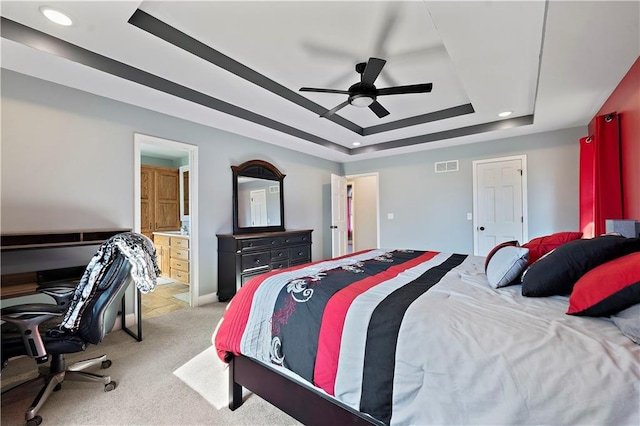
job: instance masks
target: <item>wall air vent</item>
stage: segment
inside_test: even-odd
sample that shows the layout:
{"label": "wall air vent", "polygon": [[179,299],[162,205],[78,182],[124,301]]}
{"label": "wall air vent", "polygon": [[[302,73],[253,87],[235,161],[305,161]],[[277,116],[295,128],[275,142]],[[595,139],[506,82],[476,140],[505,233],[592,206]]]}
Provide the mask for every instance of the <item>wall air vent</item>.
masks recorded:
{"label": "wall air vent", "polygon": [[279,186],[277,185],[273,185],[275,186],[269,186],[270,193],[279,193]]}
{"label": "wall air vent", "polygon": [[459,164],[458,160],[448,160],[450,161],[445,161],[435,162],[435,173],[454,172],[459,170]]}

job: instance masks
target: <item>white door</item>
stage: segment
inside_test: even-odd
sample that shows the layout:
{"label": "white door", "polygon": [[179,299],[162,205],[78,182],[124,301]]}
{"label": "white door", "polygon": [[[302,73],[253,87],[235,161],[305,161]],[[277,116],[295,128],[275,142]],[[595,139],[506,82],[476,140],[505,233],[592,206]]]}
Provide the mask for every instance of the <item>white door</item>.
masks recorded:
{"label": "white door", "polygon": [[516,240],[521,244],[525,243],[527,239],[526,202],[526,156],[519,156],[499,159],[473,161],[474,177],[474,255],[486,256],[495,245],[502,242]]}
{"label": "white door", "polygon": [[331,174],[331,210],[332,222],[331,226],[332,234],[332,256],[333,258],[347,254],[347,178]]}
{"label": "white door", "polygon": [[267,219],[266,196],[266,190],[263,189],[259,190],[254,190],[250,191],[251,215],[251,226],[267,226]]}

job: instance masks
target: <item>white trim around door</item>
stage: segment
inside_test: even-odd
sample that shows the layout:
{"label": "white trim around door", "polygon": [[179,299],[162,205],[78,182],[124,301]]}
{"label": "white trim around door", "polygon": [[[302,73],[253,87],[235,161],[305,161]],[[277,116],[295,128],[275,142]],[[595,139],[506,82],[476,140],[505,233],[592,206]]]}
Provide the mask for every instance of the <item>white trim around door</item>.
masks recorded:
{"label": "white trim around door", "polygon": [[198,146],[137,133],[134,133],[134,231],[139,233],[141,230],[141,208],[140,204],[141,188],[140,176],[141,170],[141,163],[140,159],[143,145],[152,145],[156,147],[172,150],[179,150],[188,152],[190,170],[189,171],[190,231],[189,229],[190,249],[190,304],[192,307],[199,306],[199,240],[198,195]]}
{"label": "white trim around door", "polygon": [[[482,223],[482,212],[480,212],[480,186],[479,167],[485,168],[493,164],[498,165],[501,163],[512,165],[517,163],[516,171],[521,175],[520,184],[520,188],[521,196],[516,196],[514,200],[520,199],[521,205],[517,206],[517,210],[521,212],[521,225],[520,232],[510,232],[509,235],[512,236],[522,244],[528,241],[527,177],[527,159],[526,155],[518,155],[512,156],[472,161],[473,179],[473,227],[474,249],[474,255],[486,255],[485,249],[481,248],[480,239],[480,232],[485,231],[486,224]],[[500,211],[495,214],[499,215]]]}

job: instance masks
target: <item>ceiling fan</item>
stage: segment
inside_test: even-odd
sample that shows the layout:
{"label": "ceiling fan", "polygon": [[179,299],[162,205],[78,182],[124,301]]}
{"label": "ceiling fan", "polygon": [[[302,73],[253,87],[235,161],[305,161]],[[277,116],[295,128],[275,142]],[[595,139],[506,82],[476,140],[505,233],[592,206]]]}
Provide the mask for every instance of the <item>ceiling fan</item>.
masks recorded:
{"label": "ceiling fan", "polygon": [[369,107],[380,119],[390,114],[377,100],[377,96],[431,92],[432,88],[432,83],[417,84],[391,87],[379,89],[373,84],[387,61],[381,59],[372,57],[365,63],[358,63],[355,67],[356,72],[361,75],[360,82],[354,84],[347,90],[342,90],[302,87],[299,91],[306,92],[311,92],[344,94],[348,95],[348,99],[330,110],[320,115],[321,119],[329,117],[347,105],[352,105],[358,107]]}

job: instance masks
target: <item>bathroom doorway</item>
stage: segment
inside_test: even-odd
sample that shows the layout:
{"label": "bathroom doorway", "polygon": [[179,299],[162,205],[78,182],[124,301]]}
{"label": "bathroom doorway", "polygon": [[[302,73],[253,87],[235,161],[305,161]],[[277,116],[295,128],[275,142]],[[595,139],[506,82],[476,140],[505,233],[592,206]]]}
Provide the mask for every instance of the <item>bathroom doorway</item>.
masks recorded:
{"label": "bathroom doorway", "polygon": [[151,238],[156,246],[157,259],[162,273],[153,292],[141,296],[142,318],[150,318],[192,306],[197,306],[198,297],[198,271],[197,162],[197,146],[135,133],[134,141],[135,149],[134,182],[135,230]]}

